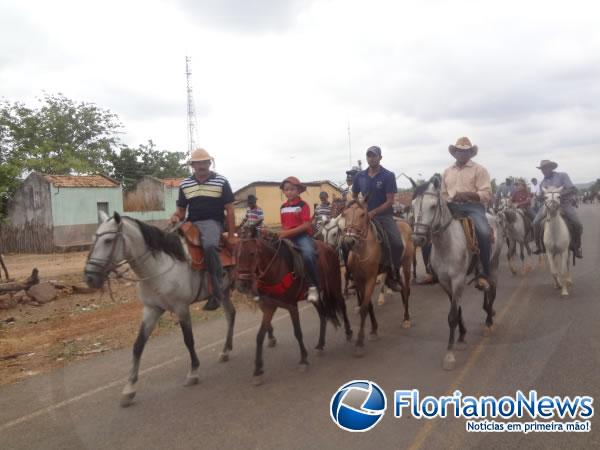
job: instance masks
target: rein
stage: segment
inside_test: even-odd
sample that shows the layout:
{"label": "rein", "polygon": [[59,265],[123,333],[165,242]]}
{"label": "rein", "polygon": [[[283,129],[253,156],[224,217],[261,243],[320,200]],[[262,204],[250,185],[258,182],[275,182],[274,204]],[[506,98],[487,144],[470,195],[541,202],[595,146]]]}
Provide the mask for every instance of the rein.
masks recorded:
{"label": "rein", "polygon": [[[451,214],[448,221],[444,224],[441,223],[443,219],[444,214],[440,191],[435,192],[437,193],[425,192],[419,196],[419,205],[417,215],[413,227],[413,234],[425,237],[428,241],[434,236],[440,234],[446,230],[453,221]],[[427,224],[422,222],[423,212],[423,199],[425,195],[433,196],[437,199],[435,212],[431,221],[431,223]],[[417,231],[417,227],[425,228],[425,231]]]}
{"label": "rein", "polygon": [[[106,231],[102,233],[96,233],[94,243],[91,248],[86,261],[86,265],[90,265],[98,270],[87,270],[86,272],[99,275],[108,281],[109,291],[110,295],[113,299],[110,274],[115,273],[115,279],[121,278],[129,281],[138,282],[149,280],[163,275],[170,271],[175,265],[175,261],[173,258],[171,265],[165,270],[160,273],[141,278],[129,278],[124,275],[129,269],[122,272],[116,270],[126,264],[131,265],[145,260],[153,251],[149,248],[140,256],[133,258],[126,258],[118,262],[114,262],[113,259],[117,244],[119,240],[123,243],[123,252],[126,253],[126,245],[123,233],[123,221],[121,220],[117,226],[117,230],[111,231]],[[108,257],[105,259],[93,258],[92,255],[99,238],[106,235],[115,235]]]}

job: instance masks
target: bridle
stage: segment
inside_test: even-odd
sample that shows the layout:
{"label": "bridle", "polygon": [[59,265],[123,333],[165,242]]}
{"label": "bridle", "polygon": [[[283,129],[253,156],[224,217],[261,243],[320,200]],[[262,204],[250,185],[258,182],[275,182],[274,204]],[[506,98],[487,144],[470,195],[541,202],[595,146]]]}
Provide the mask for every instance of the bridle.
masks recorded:
{"label": "bridle", "polygon": [[[168,268],[160,273],[145,277],[135,279],[127,277],[124,274],[127,270],[123,272],[116,270],[126,264],[131,265],[145,260],[153,251],[148,247],[143,254],[134,258],[125,258],[121,261],[115,262],[113,257],[119,240],[123,243],[123,253],[126,254],[126,243],[123,233],[123,219],[117,223],[117,229],[95,234],[95,239],[86,259],[86,267],[85,273],[101,276],[103,280],[108,279],[110,289],[110,274],[114,273],[117,278],[122,278],[126,280],[136,282],[148,280],[165,274],[173,268],[175,264],[174,259]],[[107,235],[114,235],[111,248],[108,257],[104,259],[96,258],[92,257],[99,238]],[[96,270],[88,270],[87,266],[90,266]]]}
{"label": "bridle", "polygon": [[[413,234],[415,235],[424,237],[427,241],[431,240],[432,236],[439,234],[446,230],[452,221],[453,219],[451,215],[449,219],[445,224],[442,224],[443,216],[443,208],[440,191],[438,190],[434,193],[426,191],[417,197],[418,201],[417,215],[413,224]],[[436,208],[430,223],[422,223],[423,213],[423,200],[426,195],[436,197]],[[419,231],[419,229],[424,229],[424,231]]]}
{"label": "bridle", "polygon": [[[278,244],[272,257],[263,270],[259,266],[260,244],[261,240],[258,238],[242,238],[236,252],[236,260],[239,262],[236,270],[236,277],[240,280],[252,282],[253,290],[257,292],[255,289],[259,281],[263,281],[263,277],[269,272],[279,253],[282,244],[282,240],[278,240]],[[256,253],[254,256],[250,269],[247,271],[240,271],[239,266],[240,256],[244,242],[254,241],[256,244]]]}
{"label": "bridle", "polygon": [[355,218],[356,210],[361,207],[357,205],[356,207],[349,206],[346,210],[351,209],[352,211],[352,216],[351,220],[347,220],[344,230],[344,236],[349,237],[355,240],[363,241],[367,239],[369,229],[368,222],[368,218],[365,222],[365,226],[363,227],[353,224],[356,222]]}

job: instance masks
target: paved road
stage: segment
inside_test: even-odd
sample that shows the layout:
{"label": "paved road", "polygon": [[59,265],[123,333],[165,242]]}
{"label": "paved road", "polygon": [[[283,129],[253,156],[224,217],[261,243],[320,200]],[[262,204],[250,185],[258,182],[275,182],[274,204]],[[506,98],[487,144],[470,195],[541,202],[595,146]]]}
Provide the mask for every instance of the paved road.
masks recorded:
{"label": "paved road", "polygon": [[[251,386],[255,334],[259,316],[251,311],[241,311],[236,329],[235,350],[230,363],[216,363],[226,325],[219,319],[195,325],[196,343],[200,350],[202,382],[191,388],[181,386],[189,363],[178,333],[151,340],[144,356],[136,404],[125,410],[118,406],[119,394],[129,367],[130,349],[110,353],[0,390],[0,448],[74,449],[79,448],[204,448],[282,449],[367,448],[544,448],[600,448],[600,422],[593,417],[591,433],[466,433],[464,419],[429,420],[409,418],[395,419],[390,411],[372,431],[358,435],[340,430],[329,419],[329,399],[341,384],[353,379],[369,379],[377,382],[389,395],[396,389],[420,389],[422,394],[441,395],[460,389],[465,395],[514,395],[516,389],[526,392],[535,387],[541,394],[562,395],[586,394],[600,399],[600,217],[600,208],[585,205],[579,209],[585,228],[586,259],[575,267],[573,295],[567,300],[560,299],[551,282],[549,273],[539,268],[526,277],[510,275],[503,258],[501,271],[495,331],[491,337],[483,337],[483,313],[479,294],[471,288],[463,300],[469,348],[457,354],[457,369],[452,372],[442,371],[441,362],[447,339],[447,300],[437,286],[414,288],[411,300],[413,328],[401,329],[402,308],[400,298],[394,295],[378,311],[381,340],[367,343],[367,354],[362,360],[352,357],[352,347],[345,343],[342,331],[330,333],[327,350],[322,358],[311,353],[308,373],[297,372],[298,351],[287,315],[279,314],[275,323],[278,347],[265,350],[266,373],[264,386]],[[310,307],[301,311],[306,343],[316,344],[317,317]],[[356,329],[357,316],[351,318]]]}

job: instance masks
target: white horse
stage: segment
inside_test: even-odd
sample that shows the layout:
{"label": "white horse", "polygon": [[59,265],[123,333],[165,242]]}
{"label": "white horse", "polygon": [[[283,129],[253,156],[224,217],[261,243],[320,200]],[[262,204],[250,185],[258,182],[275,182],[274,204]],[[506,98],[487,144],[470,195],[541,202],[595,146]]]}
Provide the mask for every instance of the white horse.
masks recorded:
{"label": "white horse", "polygon": [[[191,368],[186,378],[185,385],[190,386],[198,383],[199,379],[198,371],[199,361],[195,351],[189,304],[209,298],[208,273],[194,270],[187,258],[180,238],[176,234],[166,233],[155,227],[125,216],[121,217],[116,211],[110,219],[103,211],[101,217],[102,222],[97,230],[94,243],[90,251],[85,268],[86,283],[91,287],[101,288],[109,275],[126,262],[139,279],[138,288],[138,295],[143,304],[143,318],[138,335],[133,348],[133,364],[128,381],[122,392],[121,406],[129,406],[135,396],[141,356],[145,345],[161,315],[166,311],[170,311],[177,316],[191,360]],[[226,341],[219,361],[227,361],[232,347],[235,310],[230,298],[230,280],[229,275],[225,269],[223,283],[223,304],[228,326]]]}
{"label": "white horse", "polygon": [[550,187],[541,189],[544,196],[544,206],[546,213],[544,220],[544,233],[543,242],[546,249],[548,264],[551,273],[554,278],[556,288],[561,290],[561,296],[566,298],[569,294],[568,289],[572,284],[572,279],[570,271],[569,249],[570,239],[570,233],[566,222],[560,213],[560,195],[563,187],[557,188]]}
{"label": "white horse", "polygon": [[[455,329],[459,326],[459,335],[456,349],[461,350],[466,347],[465,336],[467,331],[463,321],[461,302],[463,292],[467,283],[467,277],[472,274],[474,267],[472,254],[469,250],[464,230],[459,220],[454,219],[448,206],[441,194],[441,183],[438,177],[433,177],[430,181],[417,187],[413,202],[415,218],[413,237],[416,245],[423,245],[431,239],[432,247],[430,260],[431,265],[450,301],[450,310],[448,316],[448,322],[450,330],[447,351],[443,361],[443,368],[447,370],[454,369],[456,362],[454,354],[455,342]],[[491,250],[491,271],[489,279],[490,288],[488,292],[484,292],[483,309],[487,312],[485,334],[489,335],[492,329],[495,312],[493,308],[497,286],[497,271],[501,246],[504,240],[493,216],[488,214],[487,217],[496,237]]]}

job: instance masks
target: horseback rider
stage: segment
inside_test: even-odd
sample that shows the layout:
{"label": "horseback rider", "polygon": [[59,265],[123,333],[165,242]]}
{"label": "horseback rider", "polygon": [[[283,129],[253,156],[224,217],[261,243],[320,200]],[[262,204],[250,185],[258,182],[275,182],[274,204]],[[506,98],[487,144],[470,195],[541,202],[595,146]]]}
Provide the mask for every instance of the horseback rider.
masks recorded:
{"label": "horseback rider", "polygon": [[234,246],[238,242],[235,233],[234,197],[228,179],[210,170],[213,159],[205,149],[198,148],[192,152],[189,162],[194,172],[191,176],[183,180],[180,185],[176,211],[170,218],[170,222],[174,224],[185,219],[193,223],[200,231],[207,269],[211,277],[212,285],[212,295],[202,309],[209,311],[217,309],[223,297],[221,285],[223,277],[223,270],[220,259],[218,245],[224,228],[225,212],[227,213],[227,238],[228,244]]}
{"label": "horseback rider", "polygon": [[[280,214],[282,229],[283,230],[275,233],[279,239],[290,239],[299,250],[302,255],[306,271],[309,281],[307,300],[312,303],[317,303],[319,298],[318,290],[319,284],[319,277],[315,247],[315,245],[312,235],[313,230],[312,225],[309,206],[301,199],[300,194],[306,190],[306,186],[300,182],[298,178],[290,175],[281,182],[280,187],[287,199],[280,207]],[[274,233],[265,229],[262,234],[267,235]]]}
{"label": "horseback rider", "polygon": [[[577,189],[572,183],[567,173],[554,171],[558,167],[558,163],[548,160],[542,160],[537,168],[542,171],[544,178],[540,184],[540,191],[539,196],[543,198],[543,189],[551,187],[559,188],[563,188],[560,195],[561,209],[566,220],[569,225],[569,229],[571,233],[572,245],[574,253],[577,258],[582,258],[581,239],[583,228],[573,205],[573,200],[577,193]],[[536,215],[534,221],[534,232],[536,247],[534,254],[539,254],[543,253],[542,236],[543,232],[542,223],[546,213],[546,207],[542,205]]]}
{"label": "horseback rider", "polygon": [[515,190],[511,197],[511,201],[515,208],[519,209],[525,214],[528,219],[532,222],[534,218],[534,215],[530,208],[531,202],[531,194],[529,191],[525,181],[522,177],[515,180]]}
{"label": "horseback rider", "polygon": [[394,173],[381,166],[382,153],[380,147],[372,146],[367,149],[366,155],[369,168],[357,173],[353,181],[352,188],[353,197],[356,201],[360,193],[367,201],[368,218],[377,223],[387,236],[390,248],[382,249],[388,255],[387,261],[393,266],[389,269],[386,283],[393,291],[401,291],[399,271],[404,247],[401,235],[393,217],[393,209],[394,197],[397,192],[396,178]]}
{"label": "horseback rider", "polygon": [[247,197],[247,209],[244,217],[240,225],[240,228],[246,227],[250,228],[254,228],[259,226],[263,223],[264,219],[264,213],[262,209],[257,204],[257,197],[250,193]]}
{"label": "horseback rider", "polygon": [[351,199],[352,201],[352,187],[354,180],[354,179],[359,171],[357,168],[354,167],[346,171],[346,181],[347,187],[348,188],[343,191],[343,198],[347,204]]}
{"label": "horseback rider", "polygon": [[468,137],[460,137],[454,145],[449,145],[449,153],[456,159],[456,163],[446,169],[442,177],[442,195],[448,202],[448,206],[453,214],[469,216],[473,222],[479,246],[479,256],[483,272],[479,275],[477,287],[483,290],[489,290],[491,246],[491,228],[487,220],[485,206],[491,198],[491,187],[490,176],[487,169],[471,160],[478,152],[478,147],[472,144]]}
{"label": "horseback rider", "polygon": [[331,218],[332,209],[332,205],[328,200],[328,192],[322,191],[319,196],[321,203],[317,205],[314,209],[314,215],[316,219],[320,221],[323,216],[326,221]]}

